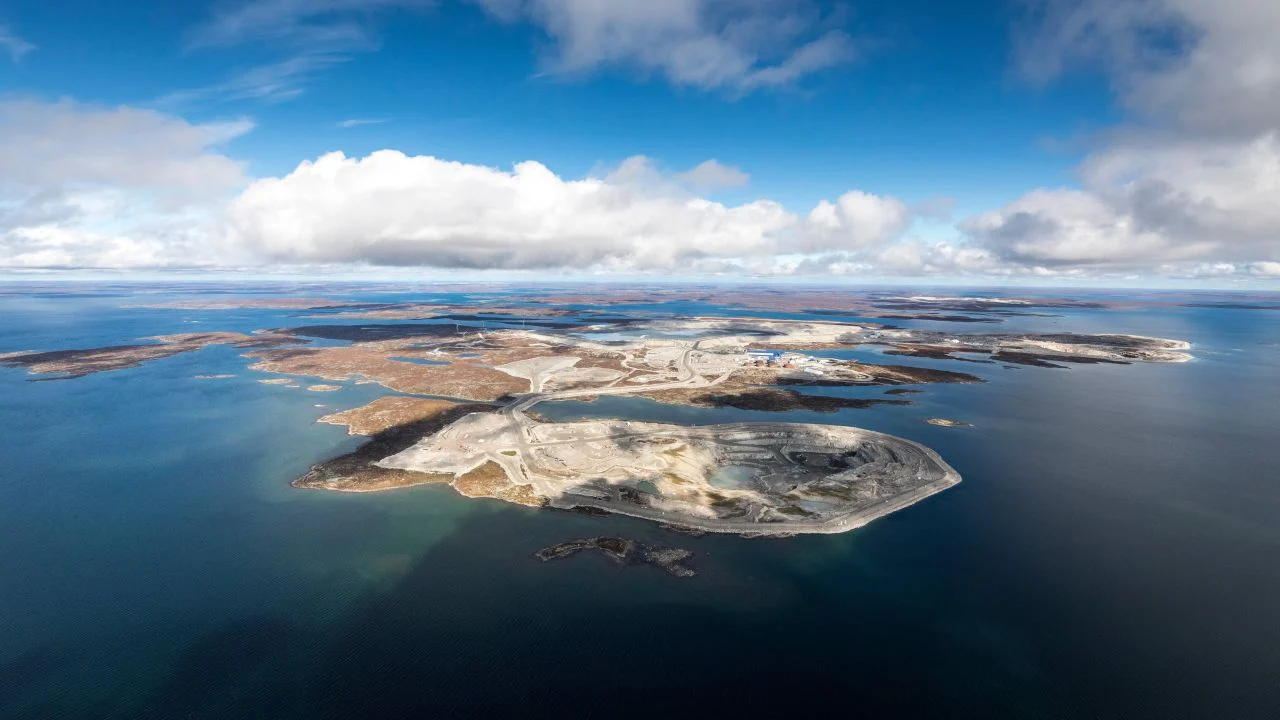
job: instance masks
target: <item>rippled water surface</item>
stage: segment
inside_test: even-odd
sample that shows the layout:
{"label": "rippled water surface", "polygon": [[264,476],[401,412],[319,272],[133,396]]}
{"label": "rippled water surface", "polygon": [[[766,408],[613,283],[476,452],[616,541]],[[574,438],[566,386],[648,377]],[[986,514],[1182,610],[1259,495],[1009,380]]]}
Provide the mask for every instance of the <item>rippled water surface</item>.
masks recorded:
{"label": "rippled water surface", "polygon": [[[33,382],[19,370],[0,369],[0,718],[254,718],[534,716],[776,716],[1279,717],[1280,694],[1280,312],[1136,304],[1124,310],[1071,310],[1054,317],[940,328],[952,333],[1022,330],[1136,333],[1192,340],[1196,360],[1181,365],[1081,366],[1060,370],[882,357],[864,348],[855,357],[963,370],[987,379],[983,385],[925,385],[910,405],[785,414],[791,420],[856,425],[908,437],[933,447],[965,477],[961,485],[850,534],[768,540],[680,535],[628,518],[596,518],[462,498],[443,486],[356,495],[294,490],[287,484],[311,464],[357,446],[341,427],[313,423],[325,413],[362,404],[386,391],[349,382],[332,394],[261,384],[235,349],[216,347],[76,380]],[[269,328],[320,322],[289,311],[136,309],[132,305],[193,296],[125,288],[77,292],[9,287],[0,296],[0,352],[108,345],[164,333]],[[530,554],[555,542],[599,534],[693,549],[697,578],[677,579],[649,566],[619,567],[592,553],[544,564]],[[557,421],[600,416],[697,424],[781,418],[777,413],[671,406],[636,397],[604,397],[596,402],[544,403],[537,411]],[[457,302],[460,295],[351,295],[366,301]],[[826,393],[879,397],[884,388],[826,389]],[[931,427],[930,416],[969,421],[970,428]],[[677,312],[707,314],[725,310],[683,302]]]}

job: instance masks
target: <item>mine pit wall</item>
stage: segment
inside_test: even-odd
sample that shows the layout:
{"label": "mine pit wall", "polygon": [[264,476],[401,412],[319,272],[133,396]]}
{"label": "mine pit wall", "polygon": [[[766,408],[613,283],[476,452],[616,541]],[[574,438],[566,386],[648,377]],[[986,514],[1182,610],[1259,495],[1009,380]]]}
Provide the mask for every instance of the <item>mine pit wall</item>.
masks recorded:
{"label": "mine pit wall", "polygon": [[[855,529],[956,485],[961,481],[961,476],[932,449],[910,440],[872,431],[857,429],[864,443],[870,441],[881,445],[884,452],[896,454],[893,445],[905,445],[906,454],[918,454],[928,464],[941,471],[938,479],[908,491],[891,496],[851,513],[835,517],[819,524],[783,522],[771,523],[745,522],[730,520],[716,520],[685,515],[675,515],[661,511],[599,498],[559,496],[550,500],[549,506],[560,509],[589,508],[709,532],[758,536],[787,536],[799,534],[837,534]],[[742,423],[733,426],[735,432],[744,430]],[[833,429],[847,429],[816,425],[827,431]],[[703,430],[710,430],[715,426],[706,426]],[[778,432],[788,432],[779,428]]]}

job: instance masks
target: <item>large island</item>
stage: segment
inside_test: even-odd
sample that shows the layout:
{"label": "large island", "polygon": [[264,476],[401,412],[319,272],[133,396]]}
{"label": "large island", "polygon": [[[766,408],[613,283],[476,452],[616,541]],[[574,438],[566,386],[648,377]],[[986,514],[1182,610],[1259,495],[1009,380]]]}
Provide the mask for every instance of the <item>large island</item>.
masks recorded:
{"label": "large island", "polygon": [[[543,423],[532,420],[525,412],[539,402],[588,395],[636,393],[706,386],[724,382],[733,372],[732,367],[711,380],[694,363],[696,342],[679,355],[680,377],[674,381],[528,393],[494,413],[472,413],[408,448],[376,463],[381,468],[418,472],[426,476],[452,475],[459,483],[478,471],[490,479],[492,495],[517,502],[568,509],[592,508],[715,532],[774,534],[846,531],[956,484],[961,477],[930,449],[900,438],[849,427],[786,423],[749,423],[693,427],[622,421]],[[722,356],[711,364],[718,372],[725,361]]]}

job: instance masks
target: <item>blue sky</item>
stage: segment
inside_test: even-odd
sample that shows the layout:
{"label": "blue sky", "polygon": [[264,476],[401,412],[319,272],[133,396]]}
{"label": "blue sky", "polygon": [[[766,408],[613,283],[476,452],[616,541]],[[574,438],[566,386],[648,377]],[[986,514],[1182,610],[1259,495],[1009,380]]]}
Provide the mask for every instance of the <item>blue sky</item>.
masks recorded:
{"label": "blue sky", "polygon": [[[1280,272],[1276,221],[1265,209],[1225,198],[1228,191],[1275,181],[1277,115],[1263,96],[1280,84],[1273,76],[1240,89],[1231,128],[1202,127],[1193,110],[1209,94],[1198,68],[1223,54],[1216,47],[1251,48],[1237,63],[1279,60],[1247,26],[1277,20],[1274,12],[1228,1],[1229,23],[1192,0],[1133,0],[1141,14],[1091,0],[980,2],[821,3],[804,0],[653,0],[643,6],[599,0],[243,0],[179,3],[148,1],[35,3],[16,0],[0,10],[0,77],[4,102],[22,106],[8,121],[26,143],[76,146],[64,175],[0,174],[11,215],[27,215],[35,198],[55,197],[80,210],[1,227],[0,265],[17,269],[182,267],[199,248],[197,267],[317,268],[352,267],[661,272],[692,265],[707,273],[960,277],[1230,278],[1264,282]],[[342,237],[278,223],[312,209],[288,191],[318,192],[295,168],[337,150],[347,158],[329,177],[346,206],[314,208],[323,227],[344,226]],[[112,146],[100,152],[121,164],[163,165],[154,183],[81,167],[97,148],[39,135],[60,125]],[[195,201],[167,202],[164,177],[183,161],[229,173]],[[459,181],[448,167],[413,163],[421,155],[491,170],[471,191],[493,196],[494,207],[446,197]],[[373,222],[380,194],[408,184],[425,205]],[[741,174],[740,180],[690,186],[680,174],[710,159]],[[506,176],[522,161],[536,161],[556,177],[546,188],[535,178],[508,193]],[[501,208],[534,197],[540,214],[512,221]],[[387,148],[406,159],[361,169],[357,160]],[[602,178],[606,193],[587,202],[572,182]],[[548,248],[511,264],[502,243]],[[645,156],[644,179],[613,172],[634,156]],[[463,258],[439,245],[470,242],[486,250]],[[671,217],[675,207],[688,222],[631,221],[644,212]],[[598,218],[586,225],[543,223],[560,214]],[[457,220],[469,214],[502,216],[489,228]],[[183,223],[181,244],[167,245],[163,234]],[[1204,184],[1224,163],[1240,170]],[[174,144],[146,148],[148,131]],[[0,155],[0,162],[23,163],[20,149]],[[105,196],[120,205],[118,217],[101,207]],[[210,128],[237,128],[186,141]],[[710,216],[689,206],[714,202]],[[121,108],[141,115],[110,120]],[[835,208],[817,222],[823,201]]]}
{"label": "blue sky", "polygon": [[[891,8],[867,8],[840,24],[868,37],[864,57],[779,92],[757,92],[745,97],[678,87],[629,68],[607,69],[578,78],[541,77],[537,50],[546,41],[536,27],[498,24],[473,4],[447,3],[425,11],[397,10],[369,23],[380,47],[298,81],[303,95],[287,101],[212,96],[159,104],[197,121],[252,115],[258,127],[230,147],[249,159],[254,174],[286,173],[301,159],[337,149],[357,156],[386,147],[499,166],[534,158],[569,176],[640,153],[675,167],[690,167],[710,156],[753,173],[757,192],[788,202],[810,204],[845,187],[862,187],[914,198],[945,194],[976,210],[1017,197],[1028,185],[1068,183],[1079,154],[1046,149],[1044,140],[1069,138],[1115,121],[1103,78],[1037,87],[1018,81],[1011,71],[1010,25],[1017,8],[992,2],[950,3],[912,1]],[[13,69],[13,91],[103,103],[147,106],[184,89],[216,86],[238,72],[284,57],[272,48],[188,49],[191,36],[219,4],[134,2],[108,4],[76,0],[69,5],[41,3],[12,14],[42,50]],[[383,119],[383,123],[342,130],[335,124],[346,119]]]}

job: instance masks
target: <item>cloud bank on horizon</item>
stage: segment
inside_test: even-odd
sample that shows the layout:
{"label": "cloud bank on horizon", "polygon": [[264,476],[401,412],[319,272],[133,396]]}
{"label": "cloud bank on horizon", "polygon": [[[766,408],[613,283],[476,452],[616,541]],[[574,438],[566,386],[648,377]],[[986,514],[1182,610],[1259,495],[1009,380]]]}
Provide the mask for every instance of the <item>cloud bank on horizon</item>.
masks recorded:
{"label": "cloud bank on horizon", "polygon": [[[173,269],[419,267],[474,270],[570,270],[579,272],[959,278],[1164,276],[1280,279],[1280,43],[1280,5],[1242,0],[1035,0],[1016,34],[1016,70],[1030,83],[1048,83],[1078,67],[1106,74],[1125,120],[1097,136],[1077,169],[1075,187],[1036,187],[1004,205],[956,219],[948,238],[925,240],[915,228],[950,217],[946,197],[913,203],[865,188],[836,187],[811,207],[790,207],[765,197],[732,204],[717,198],[751,188],[750,170],[711,159],[674,170],[640,154],[582,177],[562,177],[536,158],[499,168],[388,149],[353,158],[336,151],[306,160],[279,177],[253,177],[228,146],[255,130],[252,119],[193,122],[178,111],[183,102],[217,93],[282,101],[295,96],[322,69],[378,48],[373,22],[381,12],[430,12],[432,3],[415,0],[257,0],[224,8],[185,40],[193,52],[264,42],[284,55],[212,87],[177,92],[150,108],[0,96],[0,269]],[[468,0],[501,26],[527,25],[546,37],[539,67],[566,83],[609,69],[633,72],[728,102],[752,92],[802,93],[807,78],[858,61],[863,41],[844,31],[813,2],[774,0],[656,0],[630,4],[595,0]],[[0,23],[0,45],[15,61],[32,59],[36,46]],[[383,117],[330,121],[334,127],[352,129],[384,123]]]}

